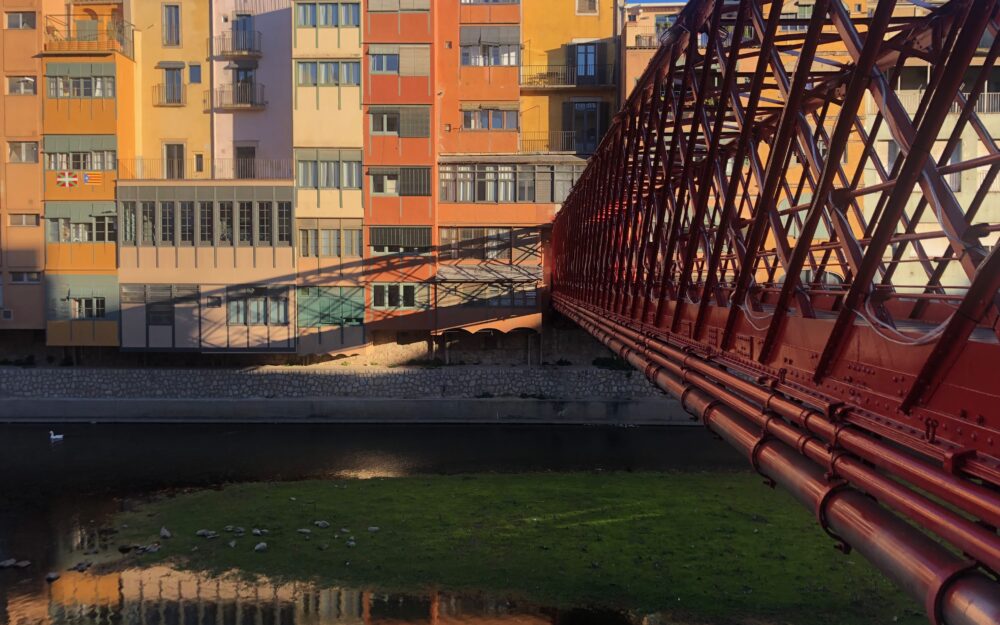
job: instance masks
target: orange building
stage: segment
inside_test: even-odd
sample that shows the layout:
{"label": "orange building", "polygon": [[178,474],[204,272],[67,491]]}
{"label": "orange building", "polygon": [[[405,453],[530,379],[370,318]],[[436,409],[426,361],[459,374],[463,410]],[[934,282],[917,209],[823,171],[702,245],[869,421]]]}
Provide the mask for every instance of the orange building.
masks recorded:
{"label": "orange building", "polygon": [[41,153],[42,123],[40,81],[43,72],[39,54],[42,48],[44,0],[2,0],[2,45],[0,49],[0,66],[3,72],[4,89],[0,102],[4,157],[0,169],[0,331],[44,329],[45,296],[43,282],[44,256],[44,230],[42,226],[42,174]]}
{"label": "orange building", "polygon": [[125,20],[122,3],[96,2],[67,3],[62,12],[45,15],[42,59],[45,82],[42,98],[44,211],[46,251],[45,276],[47,344],[57,346],[119,346],[119,292],[117,272],[117,226],[115,198],[118,158],[132,159],[135,151],[134,46],[132,25]]}

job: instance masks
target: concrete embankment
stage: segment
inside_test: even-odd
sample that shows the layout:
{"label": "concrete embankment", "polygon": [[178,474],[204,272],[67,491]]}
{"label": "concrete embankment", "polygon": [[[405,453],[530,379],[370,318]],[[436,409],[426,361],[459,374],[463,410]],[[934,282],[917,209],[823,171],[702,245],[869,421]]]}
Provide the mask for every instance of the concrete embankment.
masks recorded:
{"label": "concrete embankment", "polygon": [[462,423],[677,425],[692,423],[685,411],[636,372],[601,369],[594,367],[504,367],[460,366],[435,368],[318,368],[264,367],[243,370],[197,369],[0,368],[0,422],[190,423],[195,422],[300,423]]}

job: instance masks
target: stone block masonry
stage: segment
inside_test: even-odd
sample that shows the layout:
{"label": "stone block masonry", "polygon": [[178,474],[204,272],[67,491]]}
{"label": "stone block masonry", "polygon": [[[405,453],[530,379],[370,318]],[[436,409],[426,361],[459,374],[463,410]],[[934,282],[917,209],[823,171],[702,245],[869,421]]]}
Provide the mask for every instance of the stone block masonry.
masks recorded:
{"label": "stone block masonry", "polygon": [[262,367],[246,369],[192,369],[0,368],[0,421],[106,421],[151,422],[239,421],[298,422],[450,422],[612,423],[635,424],[688,422],[680,407],[637,372],[586,367],[552,367],[455,366],[434,368],[326,367]]}
{"label": "stone block masonry", "polygon": [[666,396],[638,372],[601,369],[594,367],[522,367],[458,366],[431,368],[335,367],[263,367],[248,369],[111,369],[89,368],[0,368],[0,398],[104,398],[235,399],[268,398],[500,398],[635,400]]}

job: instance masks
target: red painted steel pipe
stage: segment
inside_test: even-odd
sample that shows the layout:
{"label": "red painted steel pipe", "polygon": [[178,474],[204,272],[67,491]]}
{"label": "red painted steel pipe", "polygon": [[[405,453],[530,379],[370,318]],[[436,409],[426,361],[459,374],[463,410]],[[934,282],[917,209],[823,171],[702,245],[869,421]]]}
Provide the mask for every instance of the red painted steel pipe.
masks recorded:
{"label": "red painted steel pipe", "polygon": [[[972,562],[959,557],[882,507],[875,501],[845,484],[828,480],[822,467],[811,459],[822,446],[805,433],[796,431],[785,423],[781,429],[770,425],[782,425],[778,419],[769,419],[755,427],[731,403],[750,411],[753,405],[723,388],[717,395],[695,386],[684,368],[673,363],[667,368],[651,358],[646,349],[616,333],[623,328],[591,314],[580,307],[557,300],[555,307],[577,322],[665,390],[680,398],[685,409],[700,417],[707,426],[749,457],[757,470],[787,489],[801,502],[814,511],[827,530],[862,554],[911,595],[923,603],[932,622],[953,625],[983,625],[1000,623],[1000,585],[983,575]],[[856,466],[834,456],[828,465],[841,473],[868,469],[855,461]],[[797,437],[800,444],[797,450],[786,442],[790,434]],[[884,483],[875,485],[891,491],[893,482],[881,476]],[[762,436],[761,431],[774,433],[773,437]]]}
{"label": "red painted steel pipe", "polygon": [[[893,447],[857,431],[832,422],[822,414],[782,397],[770,389],[763,388],[745,379],[718,369],[702,359],[682,351],[616,322],[616,332],[629,337],[644,348],[649,348],[678,363],[683,368],[695,371],[709,378],[722,380],[726,388],[734,390],[759,403],[765,409],[790,420],[826,442],[858,456],[880,468],[895,474],[907,481],[933,494],[995,527],[1000,526],[1000,494],[946,472],[937,467],[908,455]],[[576,310],[603,323],[606,319],[574,303]]]}
{"label": "red painted steel pipe", "polygon": [[[837,474],[901,513],[919,522],[925,527],[966,552],[993,570],[1000,570],[1000,538],[996,534],[943,506],[916,493],[912,490],[876,471],[841,451],[834,451],[826,444],[808,433],[796,428],[779,418],[770,418],[765,410],[686,366],[691,357],[680,352],[684,366],[656,351],[655,342],[646,340],[632,330],[615,325],[609,329],[610,322],[585,310],[578,310],[580,317],[576,321],[594,324],[587,329],[592,332],[605,332],[622,342],[625,347],[640,354],[649,362],[665,369],[684,383],[687,389],[693,386],[724,400],[733,409],[762,429],[762,433],[778,438],[832,473]],[[683,404],[687,390],[682,390],[678,394]]]}

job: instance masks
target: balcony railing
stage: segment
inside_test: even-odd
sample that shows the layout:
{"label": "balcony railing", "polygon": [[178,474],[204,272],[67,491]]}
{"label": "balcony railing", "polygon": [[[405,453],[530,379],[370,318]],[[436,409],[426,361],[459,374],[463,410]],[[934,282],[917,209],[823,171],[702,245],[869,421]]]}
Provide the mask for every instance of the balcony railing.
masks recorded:
{"label": "balcony railing", "polygon": [[158,84],[153,86],[153,102],[155,106],[183,106],[187,104],[186,89],[184,85],[170,84]]}
{"label": "balcony railing", "polygon": [[[1000,175],[996,176],[991,184],[988,188],[988,192],[995,193],[1000,193]],[[978,186],[981,186],[985,181],[989,168],[988,166],[977,170],[978,180]]]}
{"label": "balcony railing", "polygon": [[627,24],[624,30],[623,39],[626,48],[657,48],[660,46],[659,35],[665,29],[656,27],[652,25],[645,25]]}
{"label": "balcony railing", "polygon": [[614,64],[605,65],[587,65],[583,66],[569,65],[526,65],[521,67],[520,76],[520,86],[525,87],[550,88],[583,87],[597,87],[614,86]]}
{"label": "balcony railing", "polygon": [[[261,110],[267,106],[264,85],[247,83],[223,86],[205,93],[204,106],[206,111],[211,111],[212,107],[218,110]],[[212,96],[214,92],[214,103]]]}
{"label": "balcony railing", "polygon": [[262,55],[262,34],[257,31],[233,31],[214,37],[212,49],[217,56],[227,58],[255,58]]}
{"label": "balcony railing", "polygon": [[224,159],[211,159],[207,157],[188,157],[172,159],[154,159],[150,158],[118,159],[118,180],[179,180],[202,179],[229,180],[292,180],[294,165],[292,159],[256,159],[246,158]]}
{"label": "balcony railing", "polygon": [[44,48],[46,52],[63,52],[67,53],[86,52],[118,52],[131,59],[134,58],[134,28],[132,24],[119,19],[104,17],[94,19],[88,16],[81,15],[69,17],[47,16],[45,21]]}
{"label": "balcony railing", "polygon": [[[975,113],[1000,113],[1000,92],[981,93],[976,102]],[[915,113],[924,94],[922,90],[899,90],[896,94],[905,110],[911,113]],[[877,107],[872,99],[868,97],[866,110],[869,115],[877,113]],[[949,112],[955,114],[961,112],[961,108],[957,102],[951,105]]]}
{"label": "balcony railing", "polygon": [[576,152],[576,133],[572,131],[530,131],[519,133],[519,152],[524,153],[547,152]]}

